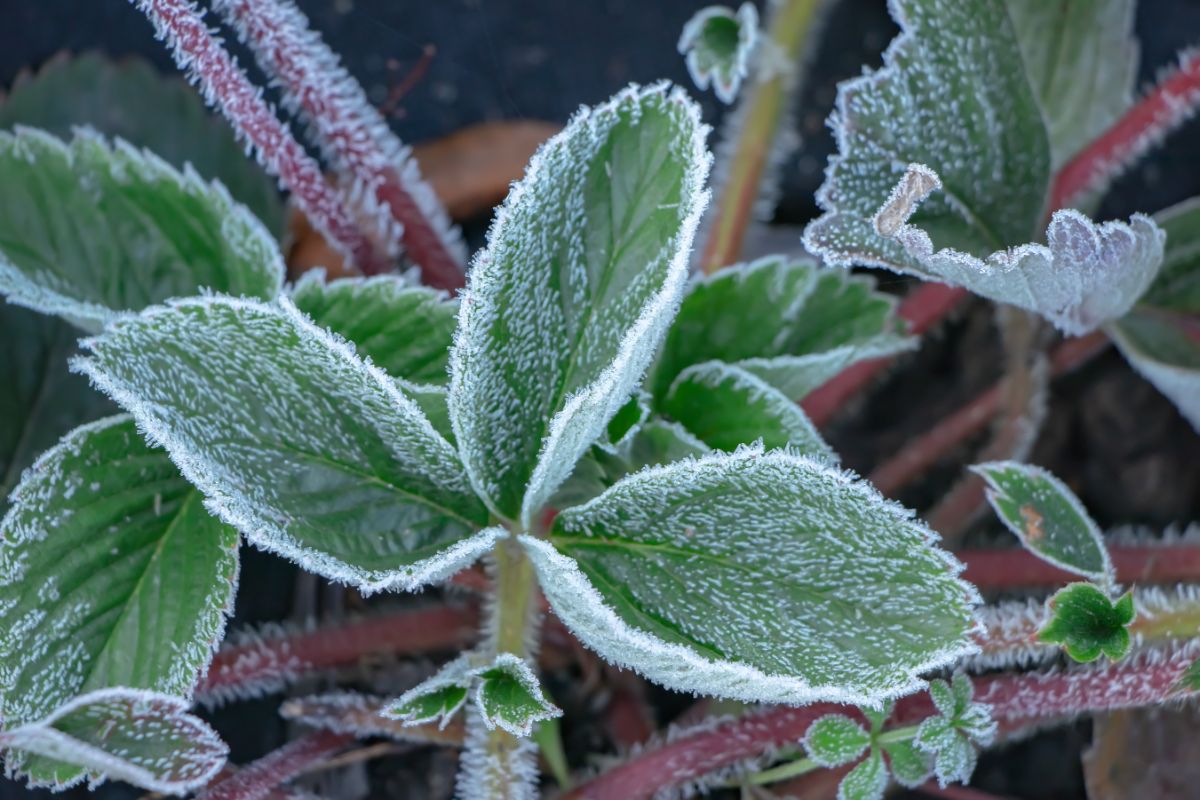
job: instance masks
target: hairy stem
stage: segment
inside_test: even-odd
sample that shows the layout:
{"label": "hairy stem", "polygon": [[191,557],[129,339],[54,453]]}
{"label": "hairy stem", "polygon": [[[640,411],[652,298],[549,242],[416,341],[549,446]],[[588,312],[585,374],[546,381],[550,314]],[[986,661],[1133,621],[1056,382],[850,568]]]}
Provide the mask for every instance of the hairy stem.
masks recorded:
{"label": "hairy stem", "polygon": [[[1057,568],[1021,548],[999,550],[963,550],[954,555],[967,566],[961,577],[984,591],[999,591],[1023,588],[1060,586],[1079,578]],[[1118,582],[1124,584],[1167,584],[1179,582],[1200,582],[1200,545],[1188,543],[1143,546],[1117,545],[1109,547]]]}
{"label": "hairy stem", "polygon": [[732,113],[731,132],[736,136],[727,153],[720,153],[725,181],[715,192],[717,200],[710,212],[708,234],[700,263],[704,272],[710,273],[738,260],[747,228],[752,219],[766,168],[786,114],[787,105],[796,88],[799,56],[824,0],[784,0],[773,14],[765,39],[759,46],[754,71],[737,108]]}
{"label": "hairy stem", "polygon": [[293,741],[208,787],[197,796],[197,800],[258,800],[270,796],[277,787],[310,769],[313,763],[325,760],[340,752],[354,740],[354,736],[328,731],[318,731]]}

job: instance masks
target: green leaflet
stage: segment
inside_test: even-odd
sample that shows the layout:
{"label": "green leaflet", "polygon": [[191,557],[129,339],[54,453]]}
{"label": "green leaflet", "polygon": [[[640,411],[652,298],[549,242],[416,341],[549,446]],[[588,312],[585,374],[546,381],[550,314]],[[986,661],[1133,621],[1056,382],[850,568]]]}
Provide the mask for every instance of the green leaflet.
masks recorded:
{"label": "green leaflet", "polygon": [[661,406],[661,410],[710,447],[732,453],[738,446],[761,441],[766,449],[784,448],[829,463],[836,463],[837,458],[800,407],[787,396],[753,374],[736,366],[714,361],[689,367],[676,379]]}
{"label": "green leaflet", "polygon": [[1113,661],[1123,659],[1130,647],[1130,636],[1127,627],[1136,618],[1132,592],[1127,592],[1114,603],[1103,591],[1088,583],[1074,583],[1060,590],[1047,602],[1052,615],[1050,622],[1038,632],[1038,638],[1046,642],[1061,644],[1073,660],[1084,663],[1094,661],[1103,654]]}
{"label": "green leaflet", "polygon": [[895,299],[874,291],[873,280],[838,270],[820,270],[810,261],[792,261],[773,255],[748,264],[727,267],[690,285],[647,384],[656,398],[661,401],[678,375],[687,367],[714,360],[735,364],[757,375],[796,401],[848,366],[860,360],[895,353],[912,347],[916,341],[903,335],[903,324],[895,316]]}
{"label": "green leaflet", "polygon": [[381,712],[383,716],[401,721],[408,725],[418,725],[437,722],[443,730],[458,711],[465,705],[473,680],[469,657],[461,656],[442,667],[437,673],[388,703],[385,709]]}
{"label": "green leaflet", "polygon": [[524,660],[510,653],[500,653],[489,666],[475,670],[476,682],[472,698],[486,727],[490,729],[497,727],[515,736],[522,737],[530,736],[536,723],[562,716],[562,711],[547,700],[536,676]]}
{"label": "green leaflet", "polygon": [[979,256],[1033,240],[1039,232],[1050,172],[1050,147],[1038,105],[1026,75],[1019,46],[1004,3],[955,0],[893,0],[889,7],[903,31],[884,55],[884,68],[841,84],[832,121],[838,141],[838,154],[832,158],[817,199],[825,214],[805,229],[805,246],[831,263],[873,265],[925,275],[922,264],[895,241],[876,233],[873,222],[877,211],[887,202],[909,163],[926,164],[940,175],[946,191],[925,203],[912,220],[941,245]]}
{"label": "green leaflet", "polygon": [[685,56],[689,73],[697,88],[704,90],[711,84],[718,98],[727,104],[733,103],[742,82],[749,75],[751,56],[758,39],[758,12],[752,2],[744,2],[735,13],[731,8],[717,5],[708,6],[697,11],[684,26],[677,47],[678,51]]}
{"label": "green leaflet", "polygon": [[956,673],[950,683],[940,680],[930,681],[929,692],[939,714],[927,718],[919,725],[913,741],[915,747],[933,759],[934,772],[942,789],[952,782],[968,783],[977,761],[976,745],[986,747],[994,741],[997,731],[997,725],[991,716],[990,707],[973,702],[973,687],[967,675]]}
{"label": "green leaflet", "polygon": [[383,275],[367,278],[346,278],[326,282],[323,270],[313,270],[303,276],[292,291],[292,302],[315,322],[353,343],[359,354],[394,377],[417,383],[442,384],[448,381],[447,366],[459,305],[448,299],[444,293],[411,284],[397,275]]}
{"label": "green leaflet", "polygon": [[[164,451],[146,445],[129,416],[115,416],[79,427],[36,461],[12,495],[12,506],[0,526],[0,716],[8,728],[36,722],[81,693],[119,686],[154,690],[187,697],[210,659],[232,605],[238,566],[238,534],[209,515],[199,494],[183,479]],[[71,772],[69,767],[11,751],[8,766],[30,775],[34,782],[63,782]]]}
{"label": "green leaflet", "polygon": [[1025,69],[1044,116],[1056,169],[1110,126],[1132,104],[1138,61],[1138,45],[1133,33],[1135,0],[1007,0],[1008,12],[1022,53]]}
{"label": "green leaflet", "polygon": [[111,146],[96,134],[80,131],[68,145],[34,129],[19,129],[15,135],[0,132],[0,290],[14,303],[59,315],[93,332],[120,315],[177,296],[197,295],[204,288],[227,293],[270,299],[280,291],[284,265],[275,241],[258,220],[230,198],[223,186],[203,182],[189,167],[180,173],[156,156],[119,142]]}
{"label": "green leaflet", "polygon": [[110,138],[121,138],[136,147],[148,149],[180,170],[189,162],[201,177],[219,181],[237,201],[247,206],[275,236],[281,236],[285,228],[284,206],[273,178],[249,157],[228,124],[209,113],[198,93],[180,77],[163,75],[149,62],[127,55],[116,61],[95,52],[54,58],[34,74],[19,75],[6,98],[0,94],[0,128],[9,129],[22,125],[39,128],[66,140],[77,126],[87,126]]}
{"label": "green leaflet", "polygon": [[85,344],[92,354],[73,363],[133,414],[145,431],[165,446],[186,477],[206,494],[206,506],[257,545],[298,561],[305,568],[368,592],[390,589],[410,590],[450,574],[488,550],[503,530],[478,531],[487,523],[487,512],[472,492],[452,448],[389,376],[361,361],[350,346],[310,322],[286,300],[271,304],[207,296],[157,308],[125,320]]}
{"label": "green leaflet", "polygon": [[8,495],[35,457],[75,426],[113,412],[115,408],[108,400],[88,387],[86,380],[68,372],[67,359],[75,351],[78,331],[67,323],[0,301],[0,401],[0,515],[6,508]]}
{"label": "green leaflet", "polygon": [[18,765],[8,764],[13,773],[28,778],[30,788],[43,787],[60,790],[88,778],[93,785],[111,777],[156,792],[181,795],[204,786],[224,765],[228,749],[206,722],[188,713],[188,701],[171,695],[125,688],[114,688],[90,692],[64,704],[39,721],[0,732],[0,747],[38,754],[41,763],[59,765],[57,770],[42,776],[26,775]]}
{"label": "green leaflet", "polygon": [[871,735],[859,723],[841,714],[830,714],[816,720],[808,727],[803,740],[803,747],[813,761],[823,767],[834,767],[849,763],[859,758],[872,744]]}
{"label": "green leaflet", "polygon": [[883,747],[893,777],[901,785],[907,788],[914,788],[926,782],[933,773],[933,759],[916,747],[912,740],[885,743]]}
{"label": "green leaflet", "polygon": [[868,705],[921,687],[917,674],[971,651],[973,588],[955,578],[958,567],[949,555],[931,546],[936,536],[863,483],[813,461],[779,451],[744,448],[733,455],[721,454],[644,470],[627,477],[587,504],[561,512],[554,522],[549,542],[522,536],[553,610],[582,640],[608,660],[634,669],[669,688],[749,701],[803,703],[819,699]]}
{"label": "green leaflet", "polygon": [[881,800],[887,785],[888,774],[880,751],[875,749],[843,778],[838,787],[838,800]]}
{"label": "green leaflet", "polygon": [[1115,575],[1101,532],[1074,494],[1055,476],[1038,467],[1014,462],[993,462],[974,466],[970,469],[984,478],[988,485],[987,499],[1001,520],[1018,538],[1026,548],[1049,563],[1094,581],[1113,584]]}
{"label": "green leaflet", "polygon": [[687,256],[696,224],[707,198],[703,185],[710,161],[697,108],[682,92],[658,85],[646,88],[631,87],[601,106],[581,112],[540,150],[498,214],[484,251],[476,260],[464,299],[451,360],[450,413],[464,464],[477,491],[496,514],[526,527],[633,392],[662,337],[684,284]]}

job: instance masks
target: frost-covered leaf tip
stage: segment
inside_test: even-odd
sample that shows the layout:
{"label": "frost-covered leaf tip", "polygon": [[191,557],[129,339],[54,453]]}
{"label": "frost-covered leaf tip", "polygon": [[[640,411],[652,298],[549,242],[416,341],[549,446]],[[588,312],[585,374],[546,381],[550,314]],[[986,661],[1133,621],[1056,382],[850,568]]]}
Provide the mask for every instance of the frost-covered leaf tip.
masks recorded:
{"label": "frost-covered leaf tip", "polygon": [[1052,618],[1038,633],[1038,638],[1046,642],[1061,644],[1072,659],[1084,663],[1094,661],[1103,654],[1113,661],[1120,660],[1128,653],[1131,643],[1128,627],[1133,621],[1136,614],[1132,591],[1127,592],[1114,602],[1100,589],[1088,583],[1074,583],[1060,590],[1047,603]]}
{"label": "frost-covered leaf tip", "polygon": [[536,676],[525,661],[510,653],[500,653],[491,664],[475,670],[476,683],[471,697],[486,728],[499,728],[514,736],[529,737],[536,723],[562,716],[562,711],[547,699]]}
{"label": "frost-covered leaf tip", "polygon": [[697,11],[684,26],[678,44],[679,53],[685,55],[689,74],[698,88],[704,91],[711,84],[718,98],[728,105],[734,101],[743,80],[749,75],[751,55],[758,41],[758,12],[753,3],[746,1],[735,11],[729,7],[718,5],[708,6]]}
{"label": "frost-covered leaf tip", "polygon": [[935,774],[942,788],[953,782],[966,783],[973,772],[977,758],[976,746],[985,747],[994,741],[997,731],[997,723],[992,719],[990,706],[973,702],[973,689],[970,679],[961,672],[953,676],[951,684],[940,680],[931,681],[929,690],[938,713],[921,722],[913,741],[917,748],[933,757]]}
{"label": "frost-covered leaf tip", "polygon": [[385,717],[398,720],[408,725],[422,725],[436,722],[443,729],[465,704],[473,681],[473,674],[469,657],[464,655],[446,664],[435,674],[387,704],[382,713]]}

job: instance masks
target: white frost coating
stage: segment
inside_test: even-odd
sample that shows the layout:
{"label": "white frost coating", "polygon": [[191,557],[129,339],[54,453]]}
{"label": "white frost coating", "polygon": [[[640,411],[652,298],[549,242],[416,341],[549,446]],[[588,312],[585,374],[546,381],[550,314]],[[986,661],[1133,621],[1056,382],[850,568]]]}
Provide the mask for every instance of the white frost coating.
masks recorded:
{"label": "white frost coating", "polygon": [[1113,221],[1097,224],[1073,208],[1056,211],[1047,230],[1048,245],[1027,244],[993,253],[984,259],[949,248],[936,251],[927,232],[906,222],[929,192],[942,185],[936,174],[924,165],[910,164],[906,174],[873,220],[876,233],[893,238],[934,277],[999,302],[1005,302],[1041,314],[1067,335],[1083,335],[1127,313],[1151,284],[1162,263],[1165,234],[1149,216],[1132,214],[1129,224]]}
{"label": "white frost coating", "polygon": [[[446,664],[434,675],[408,690],[393,700],[387,702],[386,706],[380,713],[384,717],[401,721],[408,725],[420,725],[439,721],[439,728],[444,729],[455,715],[466,703],[468,692],[476,672],[472,669],[469,655],[464,654]],[[421,716],[416,710],[404,711],[405,706],[421,698],[455,686],[464,690],[462,697],[453,707],[439,711],[427,716]]]}
{"label": "white frost coating", "polygon": [[[685,56],[689,74],[699,90],[707,90],[711,82],[715,94],[723,103],[730,104],[735,99],[742,82],[749,75],[751,58],[759,39],[759,22],[757,8],[749,1],[742,4],[735,14],[731,8],[719,5],[708,6],[696,11],[683,28],[677,46],[678,52]],[[737,26],[737,40],[732,53],[716,52],[704,36],[705,28],[715,20],[726,20]]]}
{"label": "white frost coating", "polygon": [[[83,767],[104,777],[122,780],[151,791],[181,795],[205,785],[224,765],[228,749],[215,732],[200,719],[187,713],[189,703],[184,699],[159,693],[125,688],[110,688],[81,695],[38,722],[0,733],[0,747],[13,747]],[[88,719],[96,726],[94,733],[98,742],[84,741],[53,727],[73,717]],[[162,746],[162,737],[169,737],[188,747],[167,753],[140,753],[129,744],[145,741],[151,749]],[[126,747],[109,742],[114,732],[120,733]],[[56,785],[47,788],[62,790],[70,785]],[[87,775],[81,775],[73,783],[81,782]]]}
{"label": "white frost coating", "polygon": [[[472,694],[472,699],[484,725],[488,730],[499,728],[518,738],[531,736],[535,723],[562,716],[562,711],[547,700],[537,677],[525,660],[511,653],[504,652],[498,654],[491,664],[476,668],[472,673],[477,679]],[[501,708],[491,708],[484,692],[488,679],[483,674],[497,668],[515,679],[537,704],[538,709],[517,723],[505,718]]]}
{"label": "white frost coating", "polygon": [[1118,323],[1106,327],[1106,331],[1117,347],[1133,367],[1173,403],[1196,431],[1200,434],[1200,370],[1166,362],[1145,351]]}
{"label": "white frost coating", "polygon": [[489,753],[488,740],[493,734],[485,724],[477,707],[471,703],[467,708],[466,735],[463,752],[460,758],[455,797],[460,800],[538,800],[539,769],[537,760],[538,746],[529,738],[517,738],[511,747],[502,748],[496,756]]}

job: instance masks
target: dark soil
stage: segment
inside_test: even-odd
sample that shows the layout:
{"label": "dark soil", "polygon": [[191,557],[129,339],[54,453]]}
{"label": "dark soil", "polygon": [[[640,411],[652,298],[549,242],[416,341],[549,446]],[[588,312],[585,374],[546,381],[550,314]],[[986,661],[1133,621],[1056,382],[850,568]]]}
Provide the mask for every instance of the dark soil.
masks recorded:
{"label": "dark soil", "polygon": [[[595,0],[489,0],[298,0],[378,103],[415,68],[429,45],[437,48],[425,74],[394,108],[393,125],[406,141],[432,139],[478,121],[518,118],[564,120],[579,104],[600,101],[630,81],[668,80],[689,83],[675,44],[679,29],[701,0]],[[1136,522],[1153,528],[1200,519],[1200,438],[1167,401],[1111,352],[1052,386],[1047,421],[1032,458],[1068,481],[1103,526]],[[863,472],[998,378],[999,351],[989,304],[976,302],[934,334],[833,427],[831,438],[849,466]],[[800,226],[817,213],[812,199],[833,144],[824,126],[839,81],[879,63],[879,53],[895,33],[883,0],[841,0],[828,22],[795,117],[804,145],[787,167],[776,224]],[[0,87],[59,52],[98,49],[116,56],[135,54],[174,70],[147,24],[126,0],[0,0]],[[1089,726],[1083,722],[983,756],[974,785],[1006,796],[1027,799],[1084,797],[1079,755],[1089,738]],[[279,559],[246,548],[234,627],[337,611],[355,603]],[[1112,189],[1098,216],[1108,218],[1158,209],[1200,193],[1200,124],[1194,121]],[[329,775],[312,788],[336,797],[446,798],[452,793],[454,754],[426,749],[401,753]],[[552,695],[565,710],[564,739],[575,768],[614,750],[598,714],[606,695],[604,689],[579,690],[582,676],[573,665],[547,676]],[[1193,0],[1142,0],[1137,25],[1142,42],[1144,84],[1182,48],[1200,41],[1200,5]],[[275,713],[281,698],[275,695],[207,714],[231,747],[234,763],[245,763],[280,745],[291,732]],[[923,511],[959,477],[979,442],[974,442],[903,494],[904,502]],[[403,667],[383,662],[358,669],[341,684],[381,692],[397,690],[425,665]],[[692,700],[652,688],[647,691],[657,723],[667,724]],[[0,778],[0,800],[38,795]],[[902,293],[911,281],[881,274],[882,287]],[[100,791],[106,797],[134,797],[139,793],[115,785]],[[723,109],[706,94],[705,113],[715,122]],[[995,526],[985,519],[975,536],[995,535]],[[468,226],[473,240],[481,236],[486,219]],[[332,686],[315,682],[296,691],[307,692]]]}

